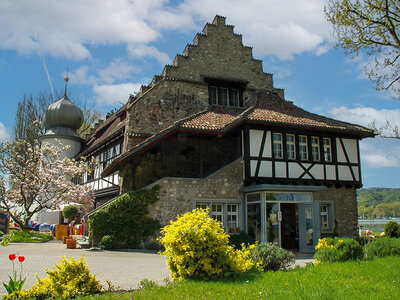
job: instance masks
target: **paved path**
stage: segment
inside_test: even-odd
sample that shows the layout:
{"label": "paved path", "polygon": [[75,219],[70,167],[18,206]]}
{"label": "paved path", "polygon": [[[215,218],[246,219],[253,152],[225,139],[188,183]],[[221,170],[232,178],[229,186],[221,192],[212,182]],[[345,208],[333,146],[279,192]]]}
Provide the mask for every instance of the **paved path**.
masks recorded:
{"label": "paved path", "polygon": [[[162,284],[164,280],[169,274],[165,260],[165,258],[159,255],[154,251],[141,250],[133,251],[90,251],[86,249],[66,249],[66,245],[59,241],[51,241],[47,243],[13,243],[6,247],[0,246],[0,282],[8,282],[8,277],[12,272],[12,264],[7,255],[12,253],[25,256],[26,260],[23,264],[23,276],[27,276],[25,288],[31,288],[36,278],[34,274],[37,273],[40,278],[47,276],[43,268],[51,268],[55,261],[60,262],[62,256],[70,257],[71,256],[78,260],[83,254],[86,259],[89,269],[106,288],[108,279],[114,286],[125,290],[137,288],[141,280],[146,279],[152,280],[158,283]],[[7,293],[1,283],[0,291],[0,295]],[[20,263],[18,262],[14,264],[19,272]]]}
{"label": "paved path", "polygon": [[[66,249],[66,245],[62,244],[62,242],[53,240],[47,243],[13,243],[6,247],[0,246],[0,282],[8,282],[8,277],[12,272],[12,264],[7,255],[14,253],[25,256],[26,260],[23,264],[23,276],[27,276],[25,288],[30,288],[33,284],[36,278],[34,274],[37,273],[40,278],[45,277],[44,267],[51,268],[55,261],[60,262],[62,256],[70,257],[71,256],[78,260],[83,254],[86,259],[89,269],[104,286],[107,287],[106,281],[109,280],[114,286],[125,290],[137,288],[141,280],[146,279],[152,280],[160,284],[170,275],[165,262],[165,258],[159,255],[154,251],[139,250],[127,251],[92,251],[84,249]],[[312,256],[299,253],[296,256],[296,265],[304,266],[307,263],[312,261]],[[1,283],[0,291],[0,295],[7,293]],[[15,264],[18,272],[21,264],[17,262]]]}

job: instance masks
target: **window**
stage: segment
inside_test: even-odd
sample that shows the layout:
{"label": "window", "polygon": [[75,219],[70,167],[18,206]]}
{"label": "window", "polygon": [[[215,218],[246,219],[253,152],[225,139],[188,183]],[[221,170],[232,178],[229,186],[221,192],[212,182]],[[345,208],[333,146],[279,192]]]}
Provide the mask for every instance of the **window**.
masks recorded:
{"label": "window", "polygon": [[305,136],[300,135],[299,138],[299,151],[300,159],[303,160],[307,160],[308,158],[308,150],[307,137]]}
{"label": "window", "polygon": [[231,92],[230,106],[237,107],[239,107],[239,90],[235,89],[232,89]]}
{"label": "window", "polygon": [[220,88],[220,100],[218,104],[220,105],[227,106],[229,105],[229,96],[228,89],[226,88]]}
{"label": "window", "polygon": [[287,134],[286,136],[287,154],[288,159],[294,159],[296,158],[295,149],[295,135],[291,134]]}
{"label": "window", "polygon": [[331,139],[329,138],[323,138],[324,156],[325,161],[330,162],[332,161],[331,142]]}
{"label": "window", "polygon": [[312,157],[314,161],[320,161],[320,155],[319,138],[317,137],[311,137],[311,143],[312,153]]}
{"label": "window", "polygon": [[227,86],[221,86],[211,85],[208,87],[209,91],[209,104],[211,105],[215,105],[235,107],[240,107],[243,105],[242,100],[242,96],[241,89],[240,89],[236,87],[230,88],[231,84],[227,84]]}
{"label": "window", "polygon": [[107,167],[110,157],[110,149],[106,150],[103,154],[103,170]]}
{"label": "window", "polygon": [[209,86],[209,98],[210,104],[215,105],[219,104],[218,103],[218,88],[214,86]]}
{"label": "window", "polygon": [[231,233],[237,233],[239,228],[238,223],[238,205],[236,204],[228,204],[227,207],[227,223],[228,231]]}
{"label": "window", "polygon": [[207,209],[208,208],[208,204],[204,203],[197,203],[196,206],[196,208]]}
{"label": "window", "polygon": [[211,209],[211,217],[216,220],[222,222],[223,222],[223,205],[221,204],[212,204]]}
{"label": "window", "polygon": [[332,232],[333,228],[333,219],[334,219],[333,215],[332,204],[325,203],[321,203],[320,206],[320,217],[321,227],[321,231],[326,232]]}
{"label": "window", "polygon": [[282,139],[282,134],[278,133],[273,133],[273,146],[274,158],[283,158],[283,154]]}

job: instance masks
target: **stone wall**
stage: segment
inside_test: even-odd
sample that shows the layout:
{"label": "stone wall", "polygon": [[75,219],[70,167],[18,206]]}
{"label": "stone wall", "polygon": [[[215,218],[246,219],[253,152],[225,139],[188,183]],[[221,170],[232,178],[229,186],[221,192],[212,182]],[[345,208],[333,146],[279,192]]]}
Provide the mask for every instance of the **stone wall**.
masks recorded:
{"label": "stone wall", "polygon": [[175,81],[163,79],[140,97],[128,107],[124,144],[124,152],[132,148],[137,142],[130,137],[131,133],[135,132],[155,134],[168,127],[176,121],[206,109],[208,105],[208,86],[204,83],[192,83]]}
{"label": "stone wall", "polygon": [[202,179],[170,178],[164,178],[154,183],[160,185],[160,200],[149,207],[149,216],[160,221],[163,227],[166,225],[178,215],[193,210],[193,199],[197,198],[216,199],[240,199],[239,190],[243,183],[242,174],[242,160],[240,158],[213,174],[206,178]]}
{"label": "stone wall", "polygon": [[208,84],[204,82],[204,76],[228,80],[248,82],[244,95],[244,100],[257,91],[275,91],[283,98],[283,90],[274,88],[271,74],[264,73],[261,60],[253,59],[252,48],[244,46],[242,42],[242,36],[233,32],[233,26],[225,24],[225,17],[216,16],[212,24],[206,24],[202,34],[197,34],[192,45],[187,45],[182,55],[177,55],[172,66],[167,65],[160,76],[155,76],[151,84],[142,87],[140,92],[136,97],[132,97],[129,101],[127,113],[127,122],[124,143],[124,151],[131,149],[137,142],[129,137],[134,132],[155,134],[168,127],[176,121],[199,112],[207,108],[209,104]]}
{"label": "stone wall", "polygon": [[335,219],[337,223],[337,231],[339,236],[344,237],[354,237],[354,238],[358,236],[358,217],[356,195],[356,189],[343,187],[337,188],[333,186],[326,191],[316,192],[313,193],[314,200],[334,200],[334,213]]}

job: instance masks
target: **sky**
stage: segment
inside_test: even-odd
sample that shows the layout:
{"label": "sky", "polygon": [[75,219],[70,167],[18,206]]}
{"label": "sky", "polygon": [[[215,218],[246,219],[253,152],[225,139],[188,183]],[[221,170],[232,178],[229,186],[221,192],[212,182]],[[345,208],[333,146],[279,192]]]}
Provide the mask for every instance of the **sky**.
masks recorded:
{"label": "sky", "polygon": [[[226,16],[226,24],[235,25],[234,32],[242,35],[244,45],[253,47],[253,57],[263,60],[263,72],[272,73],[275,87],[284,89],[286,99],[309,111],[329,117],[370,127],[373,122],[380,128],[388,121],[393,125],[400,125],[400,102],[388,91],[375,91],[374,84],[366,76],[365,67],[371,66],[372,59],[364,54],[354,58],[345,55],[341,49],[336,49],[332,31],[324,15],[325,0],[183,0],[179,1],[157,0],[73,0],[65,1],[43,0],[1,0],[0,8],[0,142],[10,139],[18,102],[26,95],[36,96],[43,91],[51,95],[62,93],[67,69],[70,80],[68,90],[71,100],[81,107],[85,105],[105,114],[113,109],[117,109],[128,100],[129,95],[138,91],[141,85],[150,83],[154,75],[159,75],[166,64],[171,64],[176,54],[181,54],[186,45],[192,42],[196,33],[201,31],[207,22],[211,23],[216,14]],[[400,187],[400,140],[376,137],[360,141],[362,177],[364,187]]]}

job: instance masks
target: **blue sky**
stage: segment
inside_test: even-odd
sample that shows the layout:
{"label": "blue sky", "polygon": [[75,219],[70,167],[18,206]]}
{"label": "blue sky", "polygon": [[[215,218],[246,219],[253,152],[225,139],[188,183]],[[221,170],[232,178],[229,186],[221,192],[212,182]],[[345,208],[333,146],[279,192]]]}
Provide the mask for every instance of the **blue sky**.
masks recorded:
{"label": "blue sky", "polygon": [[[252,47],[255,58],[262,59],[265,72],[274,74],[274,87],[284,88],[286,99],[307,110],[330,117],[367,126],[373,122],[383,126],[387,120],[399,125],[400,115],[400,102],[387,92],[374,91],[374,83],[367,79],[364,68],[372,59],[364,55],[351,59],[333,46],[335,41],[330,32],[329,24],[325,21],[323,10],[325,2],[321,0],[247,0],[188,0],[178,1],[156,0],[89,0],[85,1],[21,0],[1,0],[0,5],[0,141],[10,138],[18,101],[26,94],[36,95],[42,91],[50,91],[52,86],[57,91],[63,90],[65,73],[68,67],[70,80],[69,89],[72,100],[79,105],[88,105],[104,114],[126,102],[130,94],[138,90],[141,84],[148,84],[153,76],[162,72],[164,65],[172,62],[176,54],[181,53],[187,43],[191,43],[196,33],[201,31],[206,22],[211,22],[216,14],[226,16],[228,24],[235,25],[235,32],[243,35],[244,44]],[[364,187],[400,187],[400,140],[376,138],[361,141],[362,171]]]}

